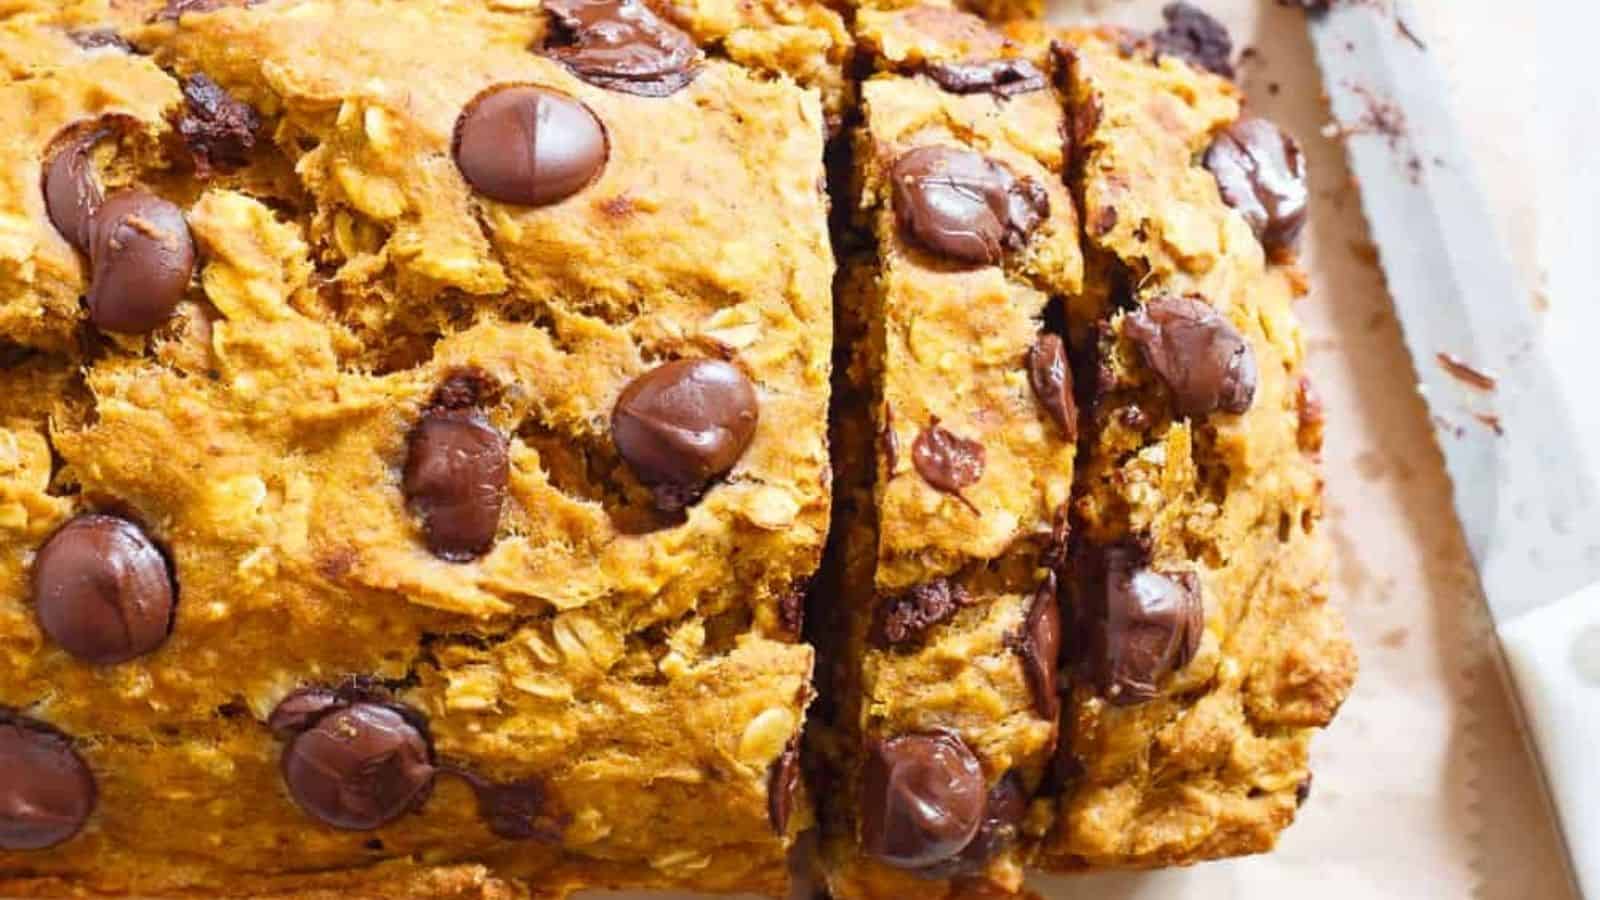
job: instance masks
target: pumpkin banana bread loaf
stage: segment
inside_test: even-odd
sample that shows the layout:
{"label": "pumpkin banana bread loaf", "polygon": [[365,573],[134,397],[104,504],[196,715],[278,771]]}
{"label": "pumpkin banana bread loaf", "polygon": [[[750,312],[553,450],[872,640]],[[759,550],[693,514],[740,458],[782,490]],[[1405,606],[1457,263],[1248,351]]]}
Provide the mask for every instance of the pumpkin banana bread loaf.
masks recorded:
{"label": "pumpkin banana bread loaf", "polygon": [[[1305,215],[1305,171],[1293,139],[1242,111],[1222,27],[1181,2],[1154,35],[1050,29],[1014,0],[970,4],[791,0],[18,0],[0,5],[0,869],[0,895],[558,897],[591,886],[785,894],[795,862],[814,867],[835,899],[1008,897],[1030,866],[1060,870],[1173,864],[1268,849],[1310,787],[1306,745],[1349,692],[1356,662],[1326,597],[1318,466],[1322,421],[1290,303],[1305,291],[1293,252]],[[816,826],[816,853],[792,852]]]}
{"label": "pumpkin banana bread loaf", "polygon": [[635,0],[552,0],[544,5],[393,0],[280,0],[262,3],[32,5],[0,24],[0,283],[0,893],[269,894],[307,891],[484,895],[632,884],[782,893],[791,840],[811,822],[795,752],[810,693],[813,651],[799,640],[799,590],[818,565],[830,516],[826,413],[832,343],[821,92],[708,55],[686,33]]}

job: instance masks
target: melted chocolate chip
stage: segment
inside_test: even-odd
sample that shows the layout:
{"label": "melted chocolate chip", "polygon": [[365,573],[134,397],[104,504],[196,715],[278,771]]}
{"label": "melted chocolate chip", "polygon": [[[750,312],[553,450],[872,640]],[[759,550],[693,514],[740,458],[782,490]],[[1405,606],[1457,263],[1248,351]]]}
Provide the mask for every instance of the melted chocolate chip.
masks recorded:
{"label": "melted chocolate chip", "polygon": [[977,835],[984,816],[987,798],[985,780],[978,760],[959,737],[948,733],[907,734],[876,743],[870,750],[863,773],[860,802],[860,842],[866,853],[892,866],[920,870],[956,858]]}
{"label": "melted chocolate chip", "polygon": [[884,458],[884,471],[890,479],[895,476],[899,458],[899,439],[894,427],[893,409],[886,401],[883,407],[883,415],[878,435],[880,450]]}
{"label": "melted chocolate chip", "polygon": [[937,579],[913,587],[902,593],[880,600],[874,623],[874,640],[881,647],[891,647],[920,642],[931,628],[952,618],[963,607],[971,604],[973,600],[963,587],[946,579]]}
{"label": "melted chocolate chip", "polygon": [[784,634],[797,640],[802,636],[805,613],[805,591],[799,587],[788,590],[778,597],[777,608],[778,623]]}
{"label": "melted chocolate chip", "polygon": [[1041,554],[1040,565],[1057,572],[1062,571],[1066,565],[1069,553],[1069,539],[1071,535],[1070,502],[1062,502],[1056,509],[1053,515],[1050,534],[1046,546]]}
{"label": "melted chocolate chip", "polygon": [[989,93],[1005,98],[1045,89],[1047,84],[1044,74],[1032,63],[1025,59],[996,59],[984,61],[957,63],[934,63],[927,66],[926,73],[945,90],[955,94]]}
{"label": "melted chocolate chip", "polygon": [[796,741],[792,739],[770,768],[768,778],[769,821],[775,833],[781,836],[787,834],[788,825],[796,800],[801,773],[799,749]]}
{"label": "melted chocolate chip", "polygon": [[1091,679],[1105,698],[1118,705],[1134,705],[1158,696],[1160,682],[1167,675],[1187,665],[1197,651],[1204,631],[1204,614],[1198,578],[1191,573],[1167,574],[1150,569],[1141,551],[1116,545],[1102,551],[1102,576],[1087,598],[1086,655],[1082,661]]}
{"label": "melted chocolate chip", "polygon": [[939,491],[957,496],[976,512],[975,508],[961,494],[962,489],[979,481],[983,473],[985,462],[985,450],[981,443],[959,437],[939,426],[936,418],[918,436],[913,445],[913,465],[924,480]]}
{"label": "melted chocolate chip", "polygon": [[469,769],[454,765],[440,765],[437,770],[440,775],[452,775],[465,781],[474,793],[480,818],[492,833],[505,840],[536,840],[547,843],[559,843],[567,820],[552,812],[552,802],[544,783],[534,777],[503,783],[490,780]]}
{"label": "melted chocolate chip", "polygon": [[342,697],[333,689],[318,687],[297,689],[281,700],[269,716],[266,725],[279,740],[287,740],[308,729],[323,715],[348,704],[348,700]]}
{"label": "melted chocolate chip", "polygon": [[548,843],[558,843],[561,838],[562,825],[560,821],[550,815],[548,793],[542,784],[534,779],[503,784],[492,784],[475,787],[479,814],[491,832],[506,840],[538,840]]}
{"label": "melted chocolate chip", "polygon": [[105,48],[112,48],[125,53],[135,53],[135,47],[114,29],[84,29],[69,31],[68,36],[76,45],[85,50],[93,50]]}
{"label": "melted chocolate chip", "polygon": [[1308,800],[1312,790],[1313,784],[1313,779],[1312,774],[1308,772],[1305,778],[1297,784],[1295,792],[1296,806],[1301,807]]}
{"label": "melted chocolate chip", "polygon": [[57,231],[79,251],[88,253],[93,236],[92,226],[95,214],[104,201],[103,193],[95,177],[91,153],[96,143],[108,135],[108,129],[94,126],[77,128],[58,140],[56,149],[44,168],[43,188],[47,214]]}
{"label": "melted chocolate chip", "polygon": [[1007,773],[990,789],[985,802],[984,812],[978,831],[958,856],[943,863],[919,869],[918,874],[928,877],[943,878],[981,872],[990,860],[1007,847],[1016,842],[1027,807],[1027,797],[1021,777],[1015,771]]}
{"label": "melted chocolate chip", "polygon": [[167,560],[137,525],[114,516],[91,514],[75,517],[54,534],[39,552],[34,563],[33,584],[36,613],[43,630],[58,644],[79,659],[101,666],[120,663],[154,651],[168,638],[176,603],[175,588]]}
{"label": "melted chocolate chip", "polygon": [[1057,687],[1058,667],[1062,629],[1060,609],[1057,598],[1057,576],[1052,572],[1047,575],[1036,590],[1026,615],[1020,640],[1017,646],[1023,661],[1024,672],[1033,693],[1035,709],[1041,718],[1054,721],[1059,713],[1060,705]]}
{"label": "melted chocolate chip", "polygon": [[1202,10],[1186,2],[1174,2],[1166,5],[1162,11],[1166,25],[1150,36],[1158,55],[1172,55],[1186,60],[1203,69],[1228,78],[1235,76],[1231,60],[1233,46],[1231,37],[1225,26]]}
{"label": "melted chocolate chip", "polygon": [[464,110],[456,125],[453,152],[458,168],[475,190],[497,201],[527,206],[541,206],[559,202],[590,184],[604,168],[608,154],[607,139],[600,120],[581,102],[549,89],[525,85],[500,87],[479,96]]}
{"label": "melted chocolate chip", "polygon": [[358,702],[321,714],[308,729],[295,735],[282,752],[282,772],[291,795],[305,812],[337,829],[361,831],[376,829],[420,807],[427,798],[435,773],[427,738],[412,721],[393,708],[375,703]]}
{"label": "melted chocolate chip", "polygon": [[87,301],[91,322],[104,331],[138,334],[150,332],[165,323],[188,289],[196,258],[194,243],[181,209],[162,198],[137,190],[126,190],[110,196],[93,216],[89,254],[93,271]]}
{"label": "melted chocolate chip", "polygon": [[498,384],[486,373],[474,368],[464,368],[452,372],[440,382],[432,398],[431,407],[449,410],[460,410],[483,406],[492,402],[498,392]]}
{"label": "melted chocolate chip", "polygon": [[723,361],[699,359],[669,362],[633,380],[622,392],[612,414],[612,437],[621,456],[641,482],[655,489],[657,505],[665,511],[676,511],[696,501],[711,482],[725,475],[738,462],[754,437],[759,417],[759,403],[754,387],[739,369]]}
{"label": "melted chocolate chip", "polygon": [[1078,411],[1074,395],[1074,386],[1071,365],[1064,342],[1058,335],[1045,333],[1039,336],[1030,350],[1027,361],[1030,382],[1038,400],[1061,431],[1062,438],[1069,442],[1076,441],[1078,434]]}
{"label": "melted chocolate chip", "polygon": [[97,791],[93,775],[68,738],[45,724],[0,713],[0,850],[40,850],[68,841],[81,829],[96,805]]}
{"label": "melted chocolate chip", "polygon": [[1069,146],[1070,152],[1065,157],[1074,171],[1079,170],[1086,161],[1091,139],[1099,127],[1103,114],[1104,101],[1099,93],[1091,93],[1081,102],[1072,105],[1066,125],[1067,131],[1066,142]]}
{"label": "melted chocolate chip", "polygon": [[1218,410],[1240,414],[1250,409],[1256,390],[1257,370],[1251,345],[1224,316],[1198,298],[1163,296],[1152,299],[1123,319],[1123,331],[1137,346],[1144,361],[1171,390],[1174,409],[1179,416],[1198,417]]}
{"label": "melted chocolate chip", "polygon": [[458,409],[434,409],[424,414],[411,433],[402,486],[409,508],[421,519],[429,550],[437,557],[456,563],[479,558],[492,547],[497,532],[509,474],[508,441],[475,411]]}
{"label": "melted chocolate chip", "polygon": [[616,91],[651,97],[668,96],[690,83],[698,73],[701,54],[689,36],[681,30],[662,21],[648,6],[638,0],[546,0],[544,6],[556,23],[556,40],[545,51],[585,81]]}
{"label": "melted chocolate chip", "polygon": [[1042,185],[1028,177],[1018,178],[1000,163],[974,152],[941,146],[924,146],[906,152],[895,160],[890,174],[896,218],[906,238],[933,253],[969,265],[997,264],[1006,252],[1022,249],[1031,233],[1049,215],[1049,199]]}
{"label": "melted chocolate chip", "polygon": [[1308,192],[1305,160],[1299,145],[1292,137],[1265,119],[1244,117],[1218,135],[1204,154],[1203,164],[1214,175],[1223,201],[1241,213],[1271,257],[1279,259],[1292,252],[1307,221]]}
{"label": "melted chocolate chip", "polygon": [[1118,213],[1115,207],[1106,206],[1099,209],[1094,215],[1094,228],[1096,235],[1102,237],[1110,233],[1116,226],[1119,220]]}
{"label": "melted chocolate chip", "polygon": [[234,98],[207,76],[198,73],[182,80],[182,90],[185,100],[185,110],[177,123],[177,129],[184,139],[194,159],[197,172],[203,179],[214,171],[229,172],[247,164],[262,123],[253,107]]}

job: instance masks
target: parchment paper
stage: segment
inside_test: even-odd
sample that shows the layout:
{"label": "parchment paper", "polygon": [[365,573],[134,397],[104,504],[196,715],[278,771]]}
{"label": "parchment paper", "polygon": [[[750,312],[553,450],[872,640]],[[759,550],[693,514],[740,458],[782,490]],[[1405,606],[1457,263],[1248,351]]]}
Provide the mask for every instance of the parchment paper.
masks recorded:
{"label": "parchment paper", "polygon": [[[1303,256],[1315,287],[1299,310],[1310,336],[1310,368],[1327,406],[1328,526],[1338,552],[1333,592],[1361,654],[1361,678],[1337,721],[1314,744],[1315,789],[1275,854],[1172,871],[1033,879],[1030,885],[1050,900],[1363,900],[1367,898],[1571,900],[1557,835],[1496,669],[1486,615],[1450,503],[1448,484],[1366,229],[1339,144],[1323,135],[1328,118],[1301,11],[1266,0],[1200,0],[1232,28],[1237,45],[1250,47],[1239,76],[1255,109],[1295,132],[1308,153],[1315,201]],[[1533,133],[1535,29],[1531,2],[1514,11],[1504,0],[1435,0],[1419,9],[1425,21],[1410,23],[1446,67],[1453,83],[1455,109],[1472,137],[1474,154],[1534,303],[1547,308],[1536,245],[1537,203],[1529,160],[1540,158]],[[1091,19],[1151,28],[1165,0],[1053,0],[1053,16],[1063,21]]]}

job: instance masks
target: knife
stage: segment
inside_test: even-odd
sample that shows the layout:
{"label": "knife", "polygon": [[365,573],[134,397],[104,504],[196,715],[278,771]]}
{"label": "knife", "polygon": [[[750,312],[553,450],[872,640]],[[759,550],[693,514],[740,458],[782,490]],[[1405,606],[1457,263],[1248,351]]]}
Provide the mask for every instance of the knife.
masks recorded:
{"label": "knife", "polygon": [[1593,476],[1542,343],[1530,293],[1520,284],[1472,169],[1465,137],[1450,115],[1444,82],[1416,28],[1419,18],[1407,0],[1391,5],[1337,1],[1307,17],[1335,123],[1344,139],[1364,209],[1452,484],[1454,503],[1500,643],[1507,676],[1556,810],[1580,896],[1600,900],[1600,511]]}

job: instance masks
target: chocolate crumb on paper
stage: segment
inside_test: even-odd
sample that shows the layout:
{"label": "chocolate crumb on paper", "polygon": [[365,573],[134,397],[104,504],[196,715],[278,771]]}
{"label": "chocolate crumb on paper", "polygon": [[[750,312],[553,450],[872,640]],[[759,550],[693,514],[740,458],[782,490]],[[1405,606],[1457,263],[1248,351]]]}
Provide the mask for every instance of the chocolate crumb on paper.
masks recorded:
{"label": "chocolate crumb on paper", "polygon": [[1396,27],[1402,37],[1412,44],[1420,51],[1425,51],[1428,49],[1427,45],[1399,14],[1397,9],[1395,15],[1395,21]]}
{"label": "chocolate crumb on paper", "polygon": [[1323,128],[1323,135],[1331,139],[1341,139],[1363,134],[1377,135],[1386,139],[1392,148],[1397,149],[1408,136],[1404,111],[1393,101],[1381,97],[1362,85],[1346,82],[1349,89],[1362,98],[1365,108],[1360,117],[1353,122],[1333,122]]}
{"label": "chocolate crumb on paper", "polygon": [[1496,377],[1470,364],[1453,354],[1446,352],[1438,352],[1435,359],[1445,371],[1460,382],[1474,388],[1486,391],[1493,391],[1498,386]]}

